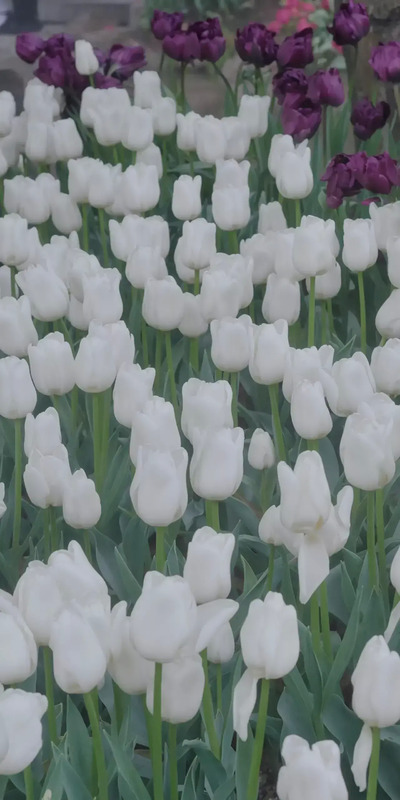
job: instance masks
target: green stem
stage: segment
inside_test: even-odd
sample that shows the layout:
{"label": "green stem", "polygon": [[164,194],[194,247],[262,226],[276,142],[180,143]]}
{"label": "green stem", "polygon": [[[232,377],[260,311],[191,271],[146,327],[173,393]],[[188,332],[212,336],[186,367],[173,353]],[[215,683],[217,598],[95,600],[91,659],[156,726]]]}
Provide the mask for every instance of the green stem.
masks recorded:
{"label": "green stem", "polygon": [[159,330],[156,330],[156,337],[155,360],[155,368],[156,372],[155,379],[155,391],[160,393],[161,389],[161,369],[162,361],[163,339],[163,332]]}
{"label": "green stem", "polygon": [[47,712],[48,716],[48,720],[49,734],[51,743],[56,744],[58,739],[54,695],[53,673],[52,658],[52,652],[49,647],[45,646],[43,648],[43,658],[45,678],[45,687],[48,704],[48,708]]}
{"label": "green stem", "polygon": [[180,104],[184,113],[185,113],[186,105],[185,81],[185,73],[187,64],[184,62],[182,62],[180,72]]}
{"label": "green stem", "polygon": [[301,210],[301,201],[296,199],[295,204],[295,227],[299,227],[301,222],[301,215],[302,217]]}
{"label": "green stem", "polygon": [[213,528],[218,533],[220,529],[219,512],[219,502],[214,500],[206,500],[205,503],[206,517],[207,525]]}
{"label": "green stem", "polygon": [[267,717],[269,693],[269,680],[262,679],[256,730],[253,748],[248,781],[247,795],[246,796],[247,800],[257,800],[259,787],[259,776],[263,750]]}
{"label": "green stem", "polygon": [[369,579],[371,588],[378,589],[377,580],[377,572],[375,550],[375,527],[374,510],[374,492],[370,491],[367,494],[367,541],[368,563]]}
{"label": "green stem", "polygon": [[164,570],[165,560],[165,546],[164,535],[166,529],[163,527],[156,527],[156,570],[162,573]]}
{"label": "green stem", "polygon": [[108,461],[109,438],[111,413],[112,391],[110,388],[103,392],[103,397],[102,404],[103,402],[102,415],[102,438],[101,461],[101,485],[102,487],[107,473]]}
{"label": "green stem", "polygon": [[332,299],[328,299],[326,302],[326,307],[328,314],[328,328],[329,338],[331,339],[335,331],[334,330],[334,319],[333,314]]}
{"label": "green stem", "polygon": [[319,440],[317,439],[313,439],[315,440],[307,440],[307,449],[311,451],[317,451],[318,453],[319,447]]}
{"label": "green stem", "polygon": [[15,298],[17,297],[17,293],[16,276],[16,271],[17,273],[16,267],[12,266],[10,268],[11,288],[11,295],[14,299]]}
{"label": "green stem", "polygon": [[333,658],[330,631],[329,612],[327,584],[325,579],[319,587],[320,599],[321,627],[322,629],[322,640],[325,653],[330,663],[331,663]]}
{"label": "green stem", "polygon": [[200,292],[200,270],[195,270],[194,285],[194,289],[193,293],[197,296]]}
{"label": "green stem", "polygon": [[310,279],[309,300],[308,321],[308,347],[313,347],[315,340],[315,283],[316,279],[315,276],[311,276]]}
{"label": "green stem", "polygon": [[15,492],[14,505],[13,538],[12,542],[14,551],[18,551],[20,539],[21,520],[22,512],[22,419],[15,419],[14,434],[15,434],[14,447],[14,462],[15,460],[14,477]]}
{"label": "green stem", "polygon": [[197,373],[199,370],[199,342],[197,337],[193,337],[188,341],[190,341],[189,352],[189,361],[193,371]]}
{"label": "green stem", "polygon": [[239,252],[239,248],[238,233],[237,229],[236,229],[229,231],[229,250],[230,254],[236,254]]}
{"label": "green stem", "polygon": [[208,673],[207,649],[204,649],[201,654],[205,679],[205,683],[203,695],[203,711],[204,721],[211,751],[218,760],[220,757],[220,745],[214,722],[214,714],[213,705]]}
{"label": "green stem", "polygon": [[50,506],[49,509],[50,538],[51,548],[51,552],[54,552],[58,547],[57,522],[56,516],[56,512],[54,507]]}
{"label": "green stem", "polygon": [[223,708],[222,703],[222,666],[219,662],[216,666],[216,692],[217,706],[217,710],[222,712]]}
{"label": "green stem", "polygon": [[176,385],[175,378],[175,372],[174,370],[173,359],[171,337],[171,332],[167,330],[165,337],[166,354],[167,366],[169,376],[171,397],[174,410],[177,421],[179,419],[179,415],[178,398]]}
{"label": "green stem", "polygon": [[98,216],[103,257],[103,266],[108,268],[109,262],[107,239],[106,226],[105,217],[105,213],[103,208],[98,208]]}
{"label": "green stem", "polygon": [[98,800],[108,800],[108,778],[104,752],[102,743],[102,739],[98,713],[97,704],[95,700],[95,695],[97,698],[96,689],[83,695],[90,723],[93,743],[93,749],[97,772],[98,788]]}
{"label": "green stem", "polygon": [[24,770],[24,774],[25,792],[26,800],[34,800],[34,786],[33,775],[31,765],[30,765]]}
{"label": "green stem", "polygon": [[91,547],[90,534],[89,530],[85,529],[83,531],[83,535],[84,551],[90,563],[92,564],[92,552]]}
{"label": "green stem", "polygon": [[280,420],[278,399],[279,389],[279,384],[271,384],[268,388],[274,429],[279,459],[285,461],[286,459],[286,454],[283,433]]}
{"label": "green stem", "polygon": [[153,712],[151,745],[153,772],[153,792],[154,800],[163,800],[163,769],[162,746],[162,663],[155,663]]}
{"label": "green stem", "polygon": [[89,230],[88,221],[89,205],[86,203],[82,203],[82,227],[81,231],[82,235],[82,249],[89,253]]}
{"label": "green stem", "polygon": [[178,787],[177,751],[177,727],[173,724],[169,724],[168,729],[168,757],[170,781],[170,800],[178,800],[179,796]]}
{"label": "green stem", "polygon": [[377,489],[375,495],[376,524],[377,542],[378,556],[379,574],[381,590],[386,594],[387,590],[387,572],[385,546],[384,510],[384,496],[383,489]]}
{"label": "green stem", "polygon": [[222,71],[214,61],[212,65],[214,69],[217,74],[223,81],[226,87],[232,102],[234,112],[237,113],[237,102],[235,94],[228,80]]}
{"label": "green stem", "polygon": [[230,375],[230,380],[232,391],[232,413],[233,421],[235,428],[238,424],[238,401],[239,379],[239,374],[236,372],[232,372]]}
{"label": "green stem", "polygon": [[321,639],[320,634],[320,615],[318,601],[318,595],[316,590],[312,595],[310,599],[311,630],[314,653],[318,656],[320,649],[320,643]]}
{"label": "green stem", "polygon": [[372,727],[372,750],[368,774],[368,781],[367,796],[366,800],[376,800],[377,793],[380,747],[380,729],[376,727]]}
{"label": "green stem", "polygon": [[94,474],[94,478],[97,491],[99,492],[101,488],[101,477],[102,455],[102,414],[103,398],[102,393],[93,393],[92,398],[93,422],[93,452]]}
{"label": "green stem", "polygon": [[276,550],[275,545],[271,544],[270,546],[269,555],[268,572],[266,586],[266,595],[272,589],[275,561],[275,554]]}
{"label": "green stem", "polygon": [[365,297],[364,276],[363,272],[358,272],[358,285],[359,293],[360,315],[361,343],[361,349],[364,354],[366,353],[367,344],[366,323],[366,306]]}
{"label": "green stem", "polygon": [[126,695],[118,685],[113,680],[114,712],[117,731],[119,731],[123,722],[125,705],[126,705]]}

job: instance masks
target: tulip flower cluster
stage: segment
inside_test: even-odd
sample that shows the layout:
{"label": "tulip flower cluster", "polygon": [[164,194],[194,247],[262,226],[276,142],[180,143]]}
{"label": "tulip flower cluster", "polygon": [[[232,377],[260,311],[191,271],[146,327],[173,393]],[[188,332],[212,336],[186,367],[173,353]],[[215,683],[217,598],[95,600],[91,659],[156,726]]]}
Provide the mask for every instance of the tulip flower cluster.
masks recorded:
{"label": "tulip flower cluster", "polygon": [[[206,795],[224,800],[258,800],[260,770],[268,763],[279,800],[345,800],[366,789],[368,799],[397,798],[400,707],[400,551],[398,502],[400,442],[400,202],[381,202],[400,182],[392,135],[384,131],[387,152],[376,155],[351,147],[349,104],[343,103],[346,82],[335,69],[313,71],[313,31],[306,25],[286,38],[256,22],[237,31],[235,45],[241,64],[236,88],[227,89],[227,116],[201,115],[187,108],[184,75],[201,60],[217,66],[226,42],[216,18],[186,24],[181,12],[155,11],[151,26],[164,54],[181,63],[180,92],[167,91],[157,71],[142,71],[138,49],[115,45],[107,56],[82,39],[19,37],[17,50],[40,71],[26,87],[21,114],[9,92],[0,92],[0,168],[4,212],[0,219],[0,545],[0,771],[4,800],[24,793],[28,800],[68,797],[171,800]],[[340,6],[330,26],[335,43],[354,47],[368,32],[370,22],[362,4],[350,1]],[[351,117],[357,138],[378,141],[389,110],[384,101],[354,103]],[[371,58],[383,80],[395,80],[393,64],[383,67],[385,44]],[[316,131],[323,116],[334,124],[335,136]],[[278,121],[267,89],[270,85],[283,113]],[[331,149],[343,130],[340,148],[356,151],[347,155]],[[132,75],[133,92],[119,84]],[[360,203],[361,191],[374,196]]]}

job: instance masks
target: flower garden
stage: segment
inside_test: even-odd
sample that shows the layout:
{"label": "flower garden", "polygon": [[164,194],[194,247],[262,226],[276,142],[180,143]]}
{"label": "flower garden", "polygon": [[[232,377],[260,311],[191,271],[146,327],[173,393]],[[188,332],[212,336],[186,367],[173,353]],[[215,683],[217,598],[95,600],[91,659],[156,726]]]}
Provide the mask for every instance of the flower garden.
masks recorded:
{"label": "flower garden", "polygon": [[[333,15],[325,4],[285,2],[270,27],[255,22],[237,30],[234,46],[240,63],[234,82],[223,69],[226,40],[218,17],[188,23],[181,12],[154,11],[150,28],[160,43],[160,72],[148,70],[143,48],[115,44],[107,53],[62,33],[45,40],[33,33],[17,36],[16,52],[33,70],[19,115],[12,94],[0,91],[0,417],[1,458],[0,511],[0,800],[329,800],[400,800],[400,406],[400,166],[398,162],[400,42],[372,47],[368,67],[380,82],[373,98],[360,95],[354,83],[358,44],[371,30],[365,5],[349,0]],[[186,77],[201,62],[223,82],[226,100],[219,116],[201,116],[187,106]],[[174,91],[162,80],[168,61],[177,80]],[[296,29],[285,36],[281,29],[292,20]]]}

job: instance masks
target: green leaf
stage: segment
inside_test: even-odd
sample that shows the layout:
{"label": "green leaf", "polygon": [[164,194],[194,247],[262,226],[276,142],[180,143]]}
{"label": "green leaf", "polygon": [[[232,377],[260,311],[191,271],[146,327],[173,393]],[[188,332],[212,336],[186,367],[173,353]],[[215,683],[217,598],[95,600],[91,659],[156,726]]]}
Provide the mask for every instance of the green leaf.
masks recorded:
{"label": "green leaf", "polygon": [[244,576],[244,582],[243,593],[246,594],[256,585],[257,581],[257,577],[251,567],[243,556],[241,556],[241,560],[243,568]]}
{"label": "green leaf", "polygon": [[354,653],[357,640],[360,617],[360,611],[363,594],[362,588],[356,603],[353,608],[343,639],[339,647],[333,664],[324,687],[322,699],[322,707],[324,708],[329,701],[344,673]]}
{"label": "green leaf", "polygon": [[116,564],[119,570],[126,594],[122,599],[128,600],[126,602],[132,603],[136,602],[141,593],[141,587],[140,585],[130,570],[123,556],[117,546],[114,551]]}
{"label": "green leaf", "polygon": [[299,702],[297,697],[287,688],[285,688],[278,702],[277,709],[280,716],[283,722],[282,738],[289,734],[296,734],[310,741],[314,741],[315,735],[314,728],[311,719],[311,714],[305,714],[304,709]]}
{"label": "green leaf", "polygon": [[380,785],[392,800],[399,800],[400,796],[399,766],[400,760],[400,749],[399,745],[388,741],[382,741],[380,750],[379,769],[378,781]]}
{"label": "green leaf", "polygon": [[227,774],[219,759],[216,758],[205,742],[199,739],[193,740],[184,740],[182,744],[183,748],[195,753],[207,779],[213,792],[227,780]]}
{"label": "green leaf", "polygon": [[305,670],[309,683],[310,688],[313,695],[315,712],[319,713],[322,701],[322,677],[319,665],[313,649],[311,633],[309,629],[299,621],[298,623],[301,647],[301,652],[303,656]]}
{"label": "green leaf", "polygon": [[60,756],[61,764],[61,768],[63,779],[65,792],[67,796],[68,800],[92,800],[92,795],[85,785],[82,779],[63,754]]}
{"label": "green leaf", "polygon": [[67,733],[67,747],[69,760],[73,768],[79,775],[88,788],[91,784],[92,772],[93,750],[92,742],[86,726],[78,710],[70,695],[67,698],[67,717],[66,721]]}
{"label": "green leaf", "polygon": [[131,759],[123,749],[118,739],[114,736],[110,737],[105,731],[104,735],[110,746],[116,763],[117,770],[121,777],[128,787],[130,787],[132,800],[151,800],[150,796],[137,770],[133,764]]}
{"label": "green leaf", "polygon": [[197,800],[196,781],[196,773],[198,769],[198,759],[194,758],[190,766],[186,776],[182,793],[181,800]]}
{"label": "green leaf", "polygon": [[238,736],[236,747],[236,768],[235,772],[236,778],[236,792],[237,800],[246,800],[248,787],[249,774],[254,744],[254,740],[250,724],[248,727],[248,738],[244,743]]}

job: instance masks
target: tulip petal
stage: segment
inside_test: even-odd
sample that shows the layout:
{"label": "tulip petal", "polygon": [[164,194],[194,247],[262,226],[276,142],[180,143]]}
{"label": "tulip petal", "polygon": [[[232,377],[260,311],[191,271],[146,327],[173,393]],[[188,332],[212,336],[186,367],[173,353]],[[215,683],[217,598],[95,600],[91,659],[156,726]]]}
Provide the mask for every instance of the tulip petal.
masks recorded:
{"label": "tulip petal", "polygon": [[390,615],[389,621],[387,627],[385,631],[384,636],[385,641],[389,644],[391,638],[394,632],[396,627],[400,620],[400,603],[398,603],[393,609]]}
{"label": "tulip petal", "polygon": [[248,724],[256,703],[257,695],[257,683],[258,679],[251,670],[247,669],[244,673],[235,687],[233,697],[233,725],[234,729],[242,741],[246,741],[248,736]]}
{"label": "tulip petal", "polygon": [[200,652],[206,648],[219,629],[233,617],[238,609],[239,605],[236,601],[227,599],[225,600],[221,599],[205,603],[197,607],[196,634],[197,638],[195,648],[196,652]]}
{"label": "tulip petal", "polygon": [[318,534],[311,533],[304,536],[300,546],[298,561],[298,568],[300,592],[300,602],[304,604],[308,601],[314,592],[321,584],[329,574],[329,559],[324,542]]}
{"label": "tulip petal", "polygon": [[360,791],[365,791],[367,784],[367,773],[372,751],[372,730],[368,725],[364,724],[354,749],[353,758],[353,762],[351,768],[355,782]]}

